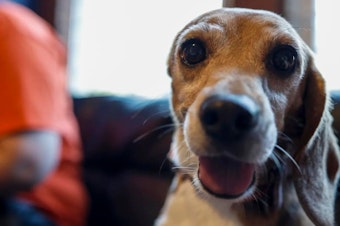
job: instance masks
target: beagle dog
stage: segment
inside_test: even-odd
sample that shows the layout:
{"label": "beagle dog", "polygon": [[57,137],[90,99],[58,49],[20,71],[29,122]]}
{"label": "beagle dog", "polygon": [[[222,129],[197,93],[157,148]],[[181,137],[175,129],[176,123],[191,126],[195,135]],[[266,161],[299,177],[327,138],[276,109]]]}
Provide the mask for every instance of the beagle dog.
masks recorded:
{"label": "beagle dog", "polygon": [[236,8],[222,8],[202,15],[191,22],[180,31],[174,41],[168,60],[168,72],[172,80],[171,110],[176,127],[169,156],[173,163],[177,173],[161,213],[155,222],[157,226],[292,226],[308,225],[327,226],[334,225],[334,206],[339,167],[339,151],[336,138],[332,128],[331,105],[325,86],[325,81],[315,65],[313,53],[287,21],[278,15],[267,11]]}

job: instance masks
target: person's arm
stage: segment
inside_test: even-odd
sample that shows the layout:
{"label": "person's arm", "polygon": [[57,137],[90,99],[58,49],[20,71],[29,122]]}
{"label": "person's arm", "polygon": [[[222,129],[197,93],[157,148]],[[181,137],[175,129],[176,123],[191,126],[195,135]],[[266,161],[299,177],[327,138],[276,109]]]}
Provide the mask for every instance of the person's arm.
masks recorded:
{"label": "person's arm", "polygon": [[57,133],[49,131],[40,130],[38,131],[27,131],[13,134],[6,136],[0,137],[0,196],[6,196],[14,194],[19,191],[23,191],[29,189],[36,184],[44,179],[56,166],[59,160],[59,154],[61,142],[60,137]]}

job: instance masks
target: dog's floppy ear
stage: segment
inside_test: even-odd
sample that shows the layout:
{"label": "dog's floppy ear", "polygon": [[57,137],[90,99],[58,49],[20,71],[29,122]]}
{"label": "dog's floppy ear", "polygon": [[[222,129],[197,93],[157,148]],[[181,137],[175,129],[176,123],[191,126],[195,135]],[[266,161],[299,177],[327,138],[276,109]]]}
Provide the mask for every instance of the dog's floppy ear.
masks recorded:
{"label": "dog's floppy ear", "polygon": [[300,168],[296,170],[294,180],[296,191],[303,208],[311,220],[317,225],[323,226],[334,225],[334,202],[335,198],[336,182],[338,175],[339,160],[338,155],[338,149],[335,137],[332,128],[332,119],[329,108],[329,102],[323,78],[315,66],[313,62],[310,62],[305,75],[306,80],[304,97],[303,110],[305,125],[302,136],[298,144],[298,150],[296,153],[295,158]]}

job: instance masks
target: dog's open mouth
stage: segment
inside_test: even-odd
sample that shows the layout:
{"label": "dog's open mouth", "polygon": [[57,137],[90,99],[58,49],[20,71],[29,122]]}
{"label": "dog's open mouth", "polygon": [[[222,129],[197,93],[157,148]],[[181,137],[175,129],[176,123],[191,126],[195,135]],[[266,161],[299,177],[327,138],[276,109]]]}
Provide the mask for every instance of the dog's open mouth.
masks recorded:
{"label": "dog's open mouth", "polygon": [[198,176],[200,181],[203,186],[207,191],[215,196],[222,198],[235,198],[240,196],[246,192],[251,186],[255,180],[255,165],[253,164],[240,162],[227,157],[218,157],[199,157],[199,169]]}

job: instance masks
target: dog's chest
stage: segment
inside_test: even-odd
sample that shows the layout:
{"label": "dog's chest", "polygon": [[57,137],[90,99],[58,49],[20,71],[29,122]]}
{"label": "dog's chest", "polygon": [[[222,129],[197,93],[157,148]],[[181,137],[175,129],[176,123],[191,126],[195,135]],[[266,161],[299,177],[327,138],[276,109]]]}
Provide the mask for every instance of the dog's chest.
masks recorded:
{"label": "dog's chest", "polygon": [[169,195],[167,199],[162,213],[156,222],[155,226],[193,226],[191,225],[200,226],[240,226],[242,225],[237,217],[237,214],[232,211],[229,204],[225,204],[213,207],[209,202],[203,198],[198,196],[191,183],[189,180],[181,181],[181,185],[177,187],[175,191]]}

